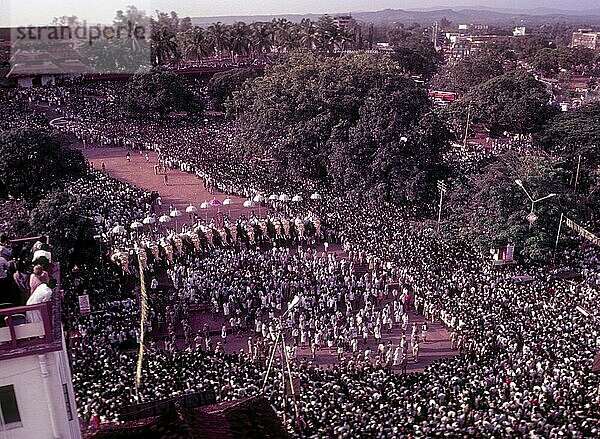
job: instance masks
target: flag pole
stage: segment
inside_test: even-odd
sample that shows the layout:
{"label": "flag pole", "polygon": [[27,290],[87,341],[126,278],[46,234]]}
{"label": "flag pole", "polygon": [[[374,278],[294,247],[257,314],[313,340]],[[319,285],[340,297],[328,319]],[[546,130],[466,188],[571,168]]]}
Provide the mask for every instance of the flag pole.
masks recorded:
{"label": "flag pole", "polygon": [[140,337],[138,358],[135,378],[136,394],[136,398],[139,404],[140,400],[139,389],[141,381],[144,350],[145,327],[147,320],[147,295],[144,274],[144,270],[141,258],[138,256],[138,260],[140,276],[140,297],[141,309],[140,332]]}

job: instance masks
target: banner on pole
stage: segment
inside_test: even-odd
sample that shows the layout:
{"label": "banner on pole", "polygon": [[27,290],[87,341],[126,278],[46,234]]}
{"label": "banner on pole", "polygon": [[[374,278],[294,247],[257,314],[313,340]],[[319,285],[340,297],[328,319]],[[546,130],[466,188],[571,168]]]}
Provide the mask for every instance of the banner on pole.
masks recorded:
{"label": "banner on pole", "polygon": [[572,220],[565,216],[565,222],[566,226],[577,232],[580,236],[588,240],[594,244],[600,246],[600,238],[584,228],[576,223]]}

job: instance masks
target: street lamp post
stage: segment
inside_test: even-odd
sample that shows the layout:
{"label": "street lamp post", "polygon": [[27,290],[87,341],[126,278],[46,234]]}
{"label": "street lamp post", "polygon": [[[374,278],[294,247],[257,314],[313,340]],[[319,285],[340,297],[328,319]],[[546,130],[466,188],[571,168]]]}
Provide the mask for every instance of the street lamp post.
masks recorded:
{"label": "street lamp post", "polygon": [[443,195],[446,193],[447,189],[446,185],[442,180],[438,180],[437,183],[437,187],[440,193],[440,197],[438,209],[438,217],[437,226],[439,232],[441,220],[441,214],[443,199]]}
{"label": "street lamp post", "polygon": [[531,210],[527,218],[530,224],[530,229],[534,223],[537,219],[537,217],[534,213],[534,209],[535,203],[540,202],[549,198],[555,197],[558,194],[554,193],[551,193],[545,196],[535,200],[525,188],[523,184],[522,180],[516,178],[515,183],[524,191],[531,203]]}

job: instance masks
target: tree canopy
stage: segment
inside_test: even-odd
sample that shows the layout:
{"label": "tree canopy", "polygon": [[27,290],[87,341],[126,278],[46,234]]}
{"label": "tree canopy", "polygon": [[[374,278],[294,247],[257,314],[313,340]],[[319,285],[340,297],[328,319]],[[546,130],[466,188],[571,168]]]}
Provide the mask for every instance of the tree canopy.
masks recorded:
{"label": "tree canopy", "polygon": [[580,154],[586,155],[591,161],[592,166],[596,167],[600,166],[600,104],[596,103],[581,107],[574,112],[558,114],[546,124],[538,137],[538,144],[547,151],[556,155],[564,156],[568,158]]}
{"label": "tree canopy", "polygon": [[436,51],[433,44],[429,39],[425,38],[419,28],[413,31],[399,27],[396,27],[389,32],[388,37],[389,43],[394,49],[393,57],[399,64],[406,74],[421,75],[425,77],[430,77],[438,68],[442,61],[442,55]]}
{"label": "tree canopy", "polygon": [[431,105],[426,92],[405,76],[399,65],[389,58],[370,59],[366,54],[350,54],[337,58],[322,57],[308,52],[298,52],[290,55],[286,61],[269,69],[264,77],[246,83],[244,89],[234,94],[234,100],[227,106],[230,114],[237,115],[241,128],[240,145],[247,158],[267,158],[273,160],[277,168],[295,178],[328,180],[344,189],[376,190],[390,200],[418,198],[416,191],[406,189],[417,185],[424,194],[427,190],[426,180],[439,171],[437,164],[447,140],[446,133],[438,119],[431,112]]}
{"label": "tree canopy", "polygon": [[[566,191],[567,172],[562,161],[540,154],[523,155],[516,152],[509,152],[496,158],[466,179],[458,180],[449,192],[447,205],[454,225],[463,236],[480,247],[483,252],[487,252],[490,247],[506,245],[512,243],[517,245],[522,256],[527,260],[540,261],[547,257],[556,237],[560,213],[569,213],[577,206],[573,199]],[[538,217],[531,227],[526,218],[531,210],[531,203],[526,193],[515,182],[518,178],[534,200],[552,193],[559,195],[535,204],[534,213]],[[585,217],[585,213],[580,212],[575,216],[580,218]]]}
{"label": "tree canopy", "polygon": [[231,98],[234,91],[239,91],[242,87],[245,81],[249,79],[254,79],[262,74],[259,70],[252,68],[239,68],[217,73],[210,79],[207,86],[208,98],[213,109],[220,111],[224,111],[224,104],[227,99]]}
{"label": "tree canopy", "polygon": [[62,147],[57,136],[43,128],[25,128],[11,130],[0,133],[0,181],[8,195],[31,202],[36,202],[54,189],[59,187],[66,181],[71,178],[77,177],[83,173],[85,168],[85,160],[79,151]]}
{"label": "tree canopy", "polygon": [[95,226],[92,220],[81,215],[81,212],[86,212],[85,206],[95,202],[93,198],[85,195],[77,196],[72,195],[65,191],[58,190],[53,192],[39,202],[31,212],[29,223],[32,231],[49,236],[52,243],[56,259],[65,261],[73,259],[71,254],[77,249],[77,259],[93,258],[96,253],[94,238]]}
{"label": "tree canopy", "polygon": [[146,71],[142,71],[137,73],[131,77],[127,85],[127,92],[126,101],[128,106],[132,112],[145,115],[156,113],[163,116],[172,111],[185,111],[189,113],[201,113],[204,109],[204,105],[201,99],[194,94],[186,85],[182,77],[164,68],[159,67]]}
{"label": "tree canopy", "polygon": [[491,79],[504,73],[503,64],[494,53],[488,52],[484,52],[461,60],[444,68],[434,79],[432,86],[436,88],[459,93],[465,93],[469,91],[474,87],[482,84]]}
{"label": "tree canopy", "polygon": [[491,135],[495,137],[504,132],[519,134],[526,134],[538,132],[542,127],[558,110],[550,105],[550,97],[545,88],[544,84],[538,81],[530,74],[526,72],[515,70],[493,78],[486,82],[471,89],[455,106],[459,109],[461,119],[465,119],[469,105],[471,108],[472,120],[489,124]]}

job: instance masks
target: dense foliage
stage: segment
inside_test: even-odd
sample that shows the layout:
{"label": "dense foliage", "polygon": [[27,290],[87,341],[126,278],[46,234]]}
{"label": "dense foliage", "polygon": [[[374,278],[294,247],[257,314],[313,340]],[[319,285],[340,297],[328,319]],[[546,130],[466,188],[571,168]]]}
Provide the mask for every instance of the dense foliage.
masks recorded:
{"label": "dense foliage", "polygon": [[[512,243],[517,245],[521,254],[526,260],[535,261],[543,260],[548,257],[554,244],[561,212],[568,214],[575,211],[576,207],[574,200],[567,190],[568,173],[564,168],[564,163],[559,159],[554,159],[543,154],[526,155],[516,152],[508,152],[483,164],[478,170],[466,178],[457,179],[450,192],[447,204],[453,224],[465,238],[479,246],[483,252],[493,247]],[[558,194],[534,205],[534,213],[538,217],[531,227],[526,217],[531,211],[531,202],[524,190],[515,183],[518,178],[533,199],[539,199],[553,193]],[[578,212],[575,217],[585,217],[587,212]]]}
{"label": "dense foliage", "polygon": [[202,100],[195,95],[186,85],[182,77],[169,70],[162,68],[155,68],[148,71],[137,72],[128,82],[126,101],[129,108],[132,112],[143,115],[156,114],[163,116],[172,111],[184,111],[190,113],[201,113],[204,108]]}
{"label": "dense foliage", "polygon": [[432,87],[437,89],[446,90],[459,93],[465,93],[471,90],[472,88],[482,84],[495,77],[504,74],[504,69],[502,60],[498,58],[497,53],[488,52],[484,52],[458,61],[445,67],[441,73],[432,81]]}
{"label": "dense foliage", "polygon": [[5,194],[28,201],[36,202],[54,189],[59,188],[67,180],[78,176],[83,173],[85,167],[83,155],[78,151],[62,147],[57,136],[45,129],[31,128],[24,128],[0,132],[0,183]]}
{"label": "dense foliage", "polygon": [[547,92],[544,84],[538,81],[529,73],[519,70],[514,70],[493,78],[482,84],[472,88],[456,106],[459,111],[461,119],[465,120],[470,106],[473,121],[488,124],[492,137],[497,137],[504,132],[519,134],[526,134],[538,132],[547,121],[556,113],[557,109],[550,105],[550,96]]}
{"label": "dense foliage", "polygon": [[561,155],[572,158],[580,154],[586,157],[587,165],[590,169],[594,169],[600,166],[600,104],[595,103],[585,106],[570,113],[561,113],[551,120],[546,125],[538,138],[539,145],[551,153]]}
{"label": "dense foliage", "polygon": [[299,179],[329,180],[336,187],[350,190],[375,191],[388,200],[418,199],[426,195],[435,181],[431,179],[440,172],[441,152],[446,144],[446,131],[438,119],[431,112],[431,104],[425,91],[404,76],[399,64],[388,58],[372,59],[364,54],[351,54],[336,58],[321,57],[307,52],[298,52],[290,55],[286,61],[270,69],[265,76],[249,83],[235,97],[228,107],[230,114],[237,114],[241,127],[241,148],[247,160],[259,159],[272,161],[276,169]]}
{"label": "dense foliage", "polygon": [[207,87],[208,97],[212,108],[218,111],[224,111],[224,104],[227,99],[231,98],[234,91],[239,91],[242,87],[245,81],[249,79],[253,79],[260,76],[261,72],[259,70],[252,68],[244,68],[240,69],[234,69],[223,72],[219,72],[212,76],[208,83]]}
{"label": "dense foliage", "polygon": [[429,77],[436,71],[443,60],[441,54],[435,50],[433,43],[420,32],[420,28],[411,30],[398,27],[391,30],[388,35],[388,40],[390,44],[394,49],[393,59],[397,61],[405,73],[416,75],[421,75],[425,77]]}

